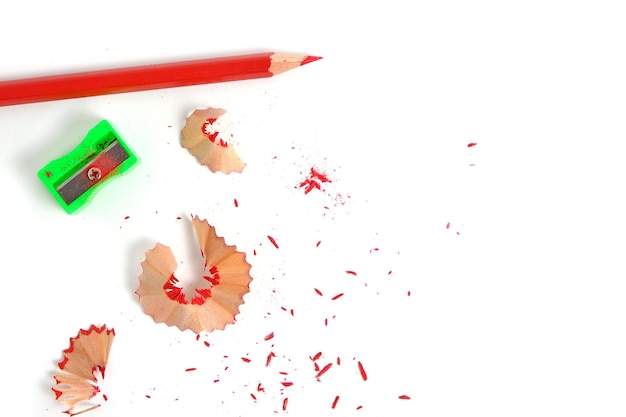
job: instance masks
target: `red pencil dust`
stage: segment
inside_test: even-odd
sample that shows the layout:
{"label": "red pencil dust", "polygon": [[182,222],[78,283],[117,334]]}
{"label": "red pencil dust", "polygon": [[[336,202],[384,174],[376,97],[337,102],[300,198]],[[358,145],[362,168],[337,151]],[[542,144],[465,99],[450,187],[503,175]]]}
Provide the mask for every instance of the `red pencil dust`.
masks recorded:
{"label": "red pencil dust", "polygon": [[367,381],[367,375],[361,362],[359,361],[358,360],[358,365],[359,371],[361,375],[363,380],[366,381]]}
{"label": "red pencil dust", "polygon": [[273,237],[268,235],[269,236],[267,236],[271,243],[278,249],[279,247],[276,241]]}
{"label": "red pencil dust", "polygon": [[0,82],[0,106],[4,106],[92,96],[203,84],[270,77],[320,59],[322,57],[267,52],[264,53],[195,60],[84,72],[4,81]]}
{"label": "red pencil dust", "polygon": [[317,373],[316,378],[318,378],[328,371],[331,367],[333,363],[331,362],[326,365]]}

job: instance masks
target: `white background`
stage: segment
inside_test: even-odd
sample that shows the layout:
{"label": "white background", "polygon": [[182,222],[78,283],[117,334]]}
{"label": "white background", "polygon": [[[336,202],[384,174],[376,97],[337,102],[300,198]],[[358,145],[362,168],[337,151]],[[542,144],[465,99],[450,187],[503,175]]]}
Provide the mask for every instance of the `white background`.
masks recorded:
{"label": "white background", "polygon": [[[626,74],[624,8],[619,1],[409,2],[253,1],[101,2],[60,0],[11,2],[0,11],[0,79],[254,52],[274,51],[321,55],[324,59],[273,78],[0,108],[1,243],[3,288],[0,306],[3,350],[0,384],[3,408],[19,415],[56,416],[65,408],[54,400],[52,376],[70,337],[91,324],[114,326],[116,335],[102,388],[109,400],[89,415],[352,416],[623,416],[626,412],[624,213]],[[189,218],[192,213],[208,219],[229,242],[248,254],[253,281],[235,325],[201,337],[156,323],[143,313],[135,294],[144,253],[158,241],[174,249],[181,279],[192,277],[199,259]],[[100,119],[108,119],[141,157],[141,165],[104,186],[87,208],[67,216],[35,176],[41,166],[73,149]],[[179,145],[180,132],[190,111],[211,106],[226,108],[234,145],[247,165],[242,175],[211,174]],[[306,195],[297,187],[313,166],[326,172],[333,182]],[[318,382],[310,356],[322,351],[319,364],[336,363]],[[362,361],[369,379],[362,381],[356,362]],[[269,351],[277,354],[268,368],[264,363]],[[273,248],[266,236],[275,237],[280,249]]]}

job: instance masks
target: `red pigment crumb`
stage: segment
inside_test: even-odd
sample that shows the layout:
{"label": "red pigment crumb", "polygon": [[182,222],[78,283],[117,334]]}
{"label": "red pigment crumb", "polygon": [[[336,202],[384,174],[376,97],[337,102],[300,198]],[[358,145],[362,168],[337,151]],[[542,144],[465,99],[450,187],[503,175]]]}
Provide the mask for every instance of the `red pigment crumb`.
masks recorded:
{"label": "red pigment crumb", "polygon": [[315,168],[311,168],[310,172],[309,177],[302,181],[299,185],[300,188],[306,187],[303,193],[307,194],[315,188],[319,190],[321,189],[321,183],[331,182],[329,178],[325,174],[318,172]]}
{"label": "red pigment crumb", "polygon": [[183,218],[179,216],[175,219],[180,220]]}
{"label": "red pigment crumb", "polygon": [[401,395],[397,398],[404,400],[408,400],[411,399],[410,396],[406,395]]}
{"label": "red pigment crumb", "polygon": [[322,353],[323,352],[318,352],[312,359],[311,357],[312,361],[316,361],[321,357]]}
{"label": "red pigment crumb", "polygon": [[317,373],[316,378],[318,378],[328,371],[331,367],[334,364],[331,362],[326,365]]}
{"label": "red pigment crumb", "polygon": [[321,241],[318,241],[316,245],[316,247],[319,247],[321,243]]}
{"label": "red pigment crumb", "polygon": [[391,275],[392,273],[391,269],[388,273],[388,275]]}
{"label": "red pigment crumb", "polygon": [[130,218],[130,216],[125,216],[124,218],[125,220]]}
{"label": "red pigment crumb", "polygon": [[321,296],[323,295],[321,291],[319,289],[315,288],[314,287],[315,292],[319,295]]}
{"label": "red pigment crumb", "polygon": [[279,371],[279,374],[284,375],[288,375],[288,372],[284,371]]}
{"label": "red pigment crumb", "polygon": [[204,341],[204,345],[208,347],[210,347],[210,343],[206,341]]}
{"label": "red pigment crumb", "polygon": [[257,387],[257,391],[260,392],[265,392],[265,390],[261,385],[261,383],[258,383]]}
{"label": "red pigment crumb", "polygon": [[318,362],[314,362],[314,368],[317,373],[319,370],[320,369],[318,364],[316,363]]}
{"label": "red pigment crumb", "polygon": [[468,143],[467,147],[470,148],[468,147],[473,147],[477,145],[477,143]]}
{"label": "red pigment crumb", "polygon": [[366,381],[367,381],[367,375],[361,362],[359,361],[358,360],[358,365],[359,371],[361,375],[363,380]]}
{"label": "red pigment crumb", "polygon": [[276,356],[273,352],[270,352],[267,357],[266,362],[266,367],[268,367],[272,359],[272,358]]}
{"label": "red pigment crumb", "polygon": [[335,409],[336,406],[338,402],[339,398],[339,396],[336,396],[332,404],[331,408],[334,409]]}
{"label": "red pigment crumb", "polygon": [[410,296],[411,295],[411,291],[409,291],[411,290],[407,291],[407,296]]}
{"label": "red pigment crumb", "polygon": [[450,222],[448,222],[446,226],[446,229],[449,229],[450,226]]}
{"label": "red pigment crumb", "polygon": [[108,401],[108,398],[106,394],[103,394],[103,397],[104,401]]}
{"label": "red pigment crumb", "polygon": [[265,341],[272,339],[274,337],[274,333],[272,331],[271,333],[265,336],[264,340],[267,340]]}
{"label": "red pigment crumb", "polygon": [[152,397],[149,395],[145,395],[146,398],[150,399]]}
{"label": "red pigment crumb", "polygon": [[355,275],[357,275],[356,272],[349,270],[344,271],[349,274],[357,276]]}
{"label": "red pigment crumb", "polygon": [[255,395],[252,393],[250,393],[250,395],[255,401],[257,399]]}
{"label": "red pigment crumb", "polygon": [[292,386],[293,384],[293,382],[289,382],[285,381],[280,383],[282,384],[282,385],[286,387]]}
{"label": "red pigment crumb", "polygon": [[256,250],[253,250],[253,255],[256,256],[257,252],[256,254]]}
{"label": "red pigment crumb", "polygon": [[341,293],[339,294],[338,294],[331,298],[333,299],[331,300],[335,300],[343,296],[344,294],[345,293]]}
{"label": "red pigment crumb", "polygon": [[184,370],[187,371],[185,372],[194,371],[198,368],[192,367],[194,368],[188,368]]}
{"label": "red pigment crumb", "polygon": [[290,313],[293,317],[294,315],[294,310],[292,309],[291,308]]}
{"label": "red pigment crumb", "polygon": [[282,409],[285,410],[286,410],[288,402],[288,398],[285,398],[283,401]]}
{"label": "red pigment crumb", "polygon": [[359,405],[356,409],[356,410],[360,410],[362,407],[362,405]]}
{"label": "red pigment crumb", "polygon": [[234,203],[235,207],[238,207],[238,203],[237,199],[234,199]]}
{"label": "red pigment crumb", "polygon": [[50,171],[46,171],[45,174],[47,178],[50,178],[52,174]]}
{"label": "red pigment crumb", "polygon": [[329,319],[325,318],[325,326],[328,326],[328,320]]}
{"label": "red pigment crumb", "polygon": [[273,237],[268,235],[269,236],[267,236],[271,243],[278,249],[279,247],[276,241]]}
{"label": "red pigment crumb", "polygon": [[339,364],[340,366],[341,362],[340,356],[339,358],[338,356],[336,362],[338,366]]}
{"label": "red pigment crumb", "polygon": [[216,379],[212,382],[216,383],[220,381],[219,379]]}
{"label": "red pigment crumb", "polygon": [[241,358],[242,360],[243,361],[247,363],[251,362],[251,359],[243,357]]}
{"label": "red pigment crumb", "polygon": [[200,337],[199,333],[197,336],[196,334],[196,341],[198,341]]}

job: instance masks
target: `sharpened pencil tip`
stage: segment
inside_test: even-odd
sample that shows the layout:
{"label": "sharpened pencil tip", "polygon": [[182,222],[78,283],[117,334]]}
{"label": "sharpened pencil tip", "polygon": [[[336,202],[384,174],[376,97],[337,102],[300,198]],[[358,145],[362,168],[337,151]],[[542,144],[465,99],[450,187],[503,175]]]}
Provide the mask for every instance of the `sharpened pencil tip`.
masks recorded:
{"label": "sharpened pencil tip", "polygon": [[316,56],[306,56],[301,63],[301,66],[316,61],[320,59],[322,59],[322,57]]}

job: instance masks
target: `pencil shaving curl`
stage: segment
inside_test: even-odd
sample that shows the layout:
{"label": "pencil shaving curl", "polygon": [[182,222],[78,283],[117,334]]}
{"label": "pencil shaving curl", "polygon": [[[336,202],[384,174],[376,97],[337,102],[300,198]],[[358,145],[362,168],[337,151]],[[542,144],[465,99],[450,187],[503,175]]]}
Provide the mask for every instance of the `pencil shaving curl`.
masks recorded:
{"label": "pencil shaving curl", "polygon": [[177,268],[177,262],[170,248],[158,242],[153,249],[146,251],[146,259],[142,264],[143,272],[139,278],[140,285],[136,293],[146,314],[152,317],[155,322],[177,327],[183,331],[189,329],[196,333],[203,331],[210,332],[217,329],[223,330],[227,324],[234,324],[245,294],[249,292],[249,284],[252,279],[249,274],[251,266],[245,259],[245,253],[236,251],[236,246],[226,245],[224,238],[217,236],[214,228],[205,221],[193,215],[192,220],[204,261],[203,279],[208,285],[204,288],[196,288],[193,297],[188,297],[179,285],[174,273]]}
{"label": "pencil shaving curl", "polygon": [[217,130],[215,123],[226,111],[218,108],[208,108],[203,110],[197,109],[186,119],[186,123],[182,131],[182,136],[181,145],[185,148],[198,160],[200,164],[207,166],[213,172],[222,172],[226,174],[234,172],[242,173],[245,165],[236,152],[222,137],[223,133]]}
{"label": "pencil shaving curl", "polygon": [[99,391],[96,374],[99,373],[103,379],[110,349],[115,335],[114,329],[108,329],[106,325],[99,327],[92,325],[88,330],[80,330],[76,337],[70,338],[70,347],[64,351],[64,358],[58,365],[62,372],[54,375],[56,385],[52,388],[57,400],[66,404],[68,408],[64,413],[74,416],[98,407],[99,404],[74,413],[74,409],[79,403],[92,399]]}

